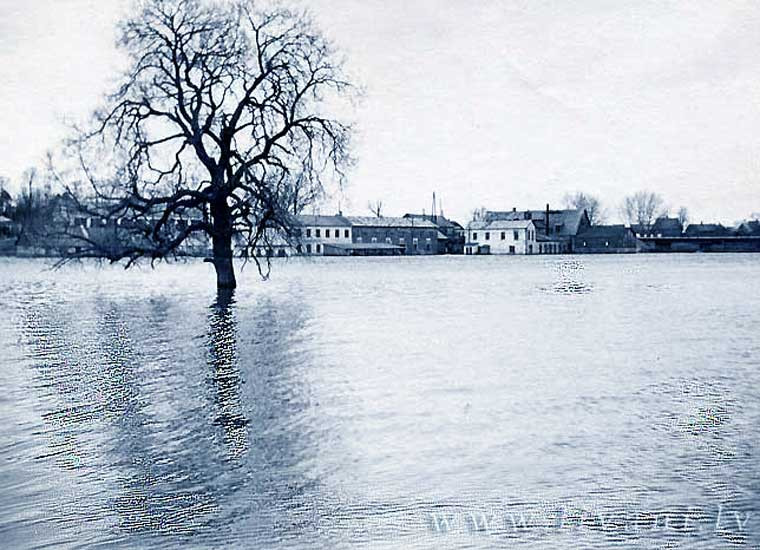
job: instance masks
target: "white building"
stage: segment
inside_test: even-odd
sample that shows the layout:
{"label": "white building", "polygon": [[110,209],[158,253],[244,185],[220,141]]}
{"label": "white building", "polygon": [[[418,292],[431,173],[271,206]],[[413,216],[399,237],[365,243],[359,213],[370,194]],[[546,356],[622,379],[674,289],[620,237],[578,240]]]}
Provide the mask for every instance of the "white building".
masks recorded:
{"label": "white building", "polygon": [[260,243],[256,248],[255,254],[260,257],[267,256],[320,255],[325,255],[325,244],[350,244],[352,240],[351,224],[341,215],[328,216],[316,215],[297,215],[296,220],[300,232],[289,239],[273,231],[268,231],[267,243]]}
{"label": "white building", "polygon": [[482,254],[533,254],[538,252],[536,241],[536,228],[531,220],[496,220],[492,221],[474,221],[469,223],[466,229],[465,255]]}
{"label": "white building", "polygon": [[352,243],[352,230],[350,222],[341,215],[328,216],[316,215],[299,215],[298,220],[301,226],[300,244],[301,248],[300,253],[308,255],[325,255],[325,245],[336,244],[348,245]]}

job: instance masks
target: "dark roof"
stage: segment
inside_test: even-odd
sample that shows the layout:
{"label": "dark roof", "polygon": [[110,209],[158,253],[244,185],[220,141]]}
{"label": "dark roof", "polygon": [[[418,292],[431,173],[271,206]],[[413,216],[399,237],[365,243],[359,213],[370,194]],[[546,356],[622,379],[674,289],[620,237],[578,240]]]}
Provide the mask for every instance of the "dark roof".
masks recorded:
{"label": "dark roof", "polygon": [[[559,236],[564,237],[573,236],[577,234],[584,218],[587,218],[586,211],[582,209],[568,209],[564,210],[549,210],[549,221],[552,232],[556,226],[560,226]],[[539,231],[546,232],[545,224],[546,210],[532,210],[520,211],[515,210],[511,211],[488,211],[485,218],[490,221],[497,220],[532,220]]]}
{"label": "dark roof", "polygon": [[459,229],[464,229],[458,222],[448,219],[442,215],[438,215],[434,216],[427,214],[408,213],[403,216],[405,218],[419,220],[427,220],[432,222],[438,226],[442,228],[447,227],[451,227]]}
{"label": "dark roof", "polygon": [[669,236],[676,237],[682,235],[683,231],[683,227],[678,218],[662,217],[656,220],[652,228],[652,232],[656,235]]}
{"label": "dark roof", "polygon": [[750,220],[742,223],[737,227],[736,232],[739,235],[760,235],[760,220]]}
{"label": "dark roof", "polygon": [[320,215],[305,215],[303,214],[296,216],[296,219],[301,225],[308,226],[332,227],[337,226],[350,226],[349,222],[343,215],[332,215],[328,216]]}
{"label": "dark roof", "polygon": [[468,230],[494,231],[505,230],[524,229],[529,227],[533,224],[532,220],[500,220],[477,221],[472,221],[467,225]]}
{"label": "dark roof", "polygon": [[5,201],[12,201],[12,197],[8,192],[8,191],[4,189],[0,189],[0,200]]}
{"label": "dark roof", "polygon": [[731,232],[722,225],[709,223],[707,224],[701,223],[699,224],[690,224],[685,231],[685,235],[690,236],[725,236]]}

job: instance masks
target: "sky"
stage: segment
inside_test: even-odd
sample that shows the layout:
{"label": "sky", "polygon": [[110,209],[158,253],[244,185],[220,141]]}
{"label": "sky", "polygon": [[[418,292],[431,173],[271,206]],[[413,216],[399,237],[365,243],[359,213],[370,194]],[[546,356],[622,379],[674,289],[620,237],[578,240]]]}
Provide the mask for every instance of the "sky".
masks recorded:
{"label": "sky", "polygon": [[[354,150],[358,162],[343,193],[321,206],[322,213],[333,213],[339,201],[344,213],[366,215],[368,201],[382,200],[386,216],[430,209],[434,191],[446,215],[465,222],[473,209],[542,209],[547,202],[559,207],[566,192],[582,191],[597,195],[615,222],[623,196],[642,189],[660,193],[674,213],[681,204],[689,208],[693,222],[718,220],[729,224],[760,210],[760,2],[731,0],[583,1],[537,0],[293,0],[313,11],[323,31],[345,54],[350,72],[366,93],[352,115],[358,131]],[[114,24],[130,4],[119,0],[0,0],[0,123],[0,174],[10,177],[16,189],[24,168],[40,162],[65,134],[67,123],[83,119],[114,82],[122,60],[114,45]]]}

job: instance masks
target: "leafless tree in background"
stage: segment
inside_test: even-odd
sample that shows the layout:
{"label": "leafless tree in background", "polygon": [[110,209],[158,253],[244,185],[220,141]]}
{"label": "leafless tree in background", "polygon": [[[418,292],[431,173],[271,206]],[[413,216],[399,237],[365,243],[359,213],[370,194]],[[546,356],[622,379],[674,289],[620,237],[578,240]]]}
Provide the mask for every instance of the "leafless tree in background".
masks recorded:
{"label": "leafless tree in background", "polygon": [[606,219],[606,215],[599,199],[595,196],[581,192],[575,192],[577,193],[565,195],[564,202],[566,208],[581,210],[585,209],[591,225],[599,225],[604,223]]}
{"label": "leafless tree in background", "polygon": [[620,209],[622,218],[630,225],[635,224],[644,226],[646,228],[651,228],[656,219],[667,214],[667,210],[664,205],[664,199],[659,195],[652,192],[641,191],[632,195],[625,197]]}
{"label": "leafless tree in background", "polygon": [[211,240],[218,288],[234,288],[233,244],[252,256],[253,248],[274,232],[289,236],[295,233],[292,217],[321,194],[327,179],[341,183],[349,163],[350,126],[330,115],[338,99],[352,96],[353,88],[345,77],[340,58],[306,15],[281,8],[259,12],[249,0],[145,0],[120,26],[119,45],[129,58],[129,67],[115,92],[107,97],[106,105],[95,113],[96,125],[73,142],[83,176],[93,193],[82,205],[83,209],[106,220],[118,220],[118,246],[102,247],[96,239],[86,239],[79,256],[105,257],[112,261],[127,260],[128,267],[141,258],[158,259],[174,256],[186,240],[199,237]]}
{"label": "leafless tree in background", "polygon": [[472,221],[485,221],[487,216],[488,211],[486,207],[481,207],[473,210],[471,214]]}
{"label": "leafless tree in background", "polygon": [[382,213],[383,201],[379,199],[374,201],[369,201],[367,206],[370,211],[374,216],[378,217],[382,217]]}

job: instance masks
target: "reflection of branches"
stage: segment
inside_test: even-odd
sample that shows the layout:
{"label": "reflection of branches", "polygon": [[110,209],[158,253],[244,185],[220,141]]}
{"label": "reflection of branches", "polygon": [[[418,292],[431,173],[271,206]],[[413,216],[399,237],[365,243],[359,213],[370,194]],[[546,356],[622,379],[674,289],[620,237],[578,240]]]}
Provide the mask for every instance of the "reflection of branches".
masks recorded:
{"label": "reflection of branches", "polygon": [[215,388],[218,411],[214,422],[223,428],[230,458],[236,459],[242,456],[248,449],[247,419],[243,413],[240,389],[241,380],[238,363],[238,339],[237,322],[235,316],[235,304],[233,290],[219,289],[216,302],[210,307],[208,337],[210,364],[213,370],[211,379]]}

